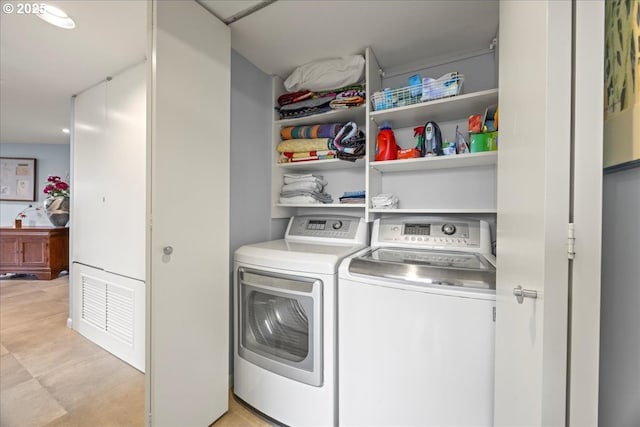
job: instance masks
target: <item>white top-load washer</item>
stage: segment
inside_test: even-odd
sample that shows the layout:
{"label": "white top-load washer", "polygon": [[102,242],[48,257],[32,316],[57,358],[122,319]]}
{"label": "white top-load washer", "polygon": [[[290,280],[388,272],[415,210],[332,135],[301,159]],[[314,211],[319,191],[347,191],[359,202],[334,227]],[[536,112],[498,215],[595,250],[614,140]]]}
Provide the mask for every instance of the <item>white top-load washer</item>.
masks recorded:
{"label": "white top-load washer", "polygon": [[493,426],[495,310],[495,259],[491,254],[490,229],[485,221],[424,216],[403,217],[394,216],[375,220],[372,232],[371,247],[345,259],[339,269],[339,425],[345,426]]}
{"label": "white top-load washer", "polygon": [[281,423],[293,426],[332,426],[337,424],[337,330],[337,277],[338,267],[343,259],[368,245],[368,226],[362,218],[345,216],[314,215],[291,217],[284,239],[243,246],[234,253],[234,307],[235,311],[234,334],[234,393],[251,406]]}

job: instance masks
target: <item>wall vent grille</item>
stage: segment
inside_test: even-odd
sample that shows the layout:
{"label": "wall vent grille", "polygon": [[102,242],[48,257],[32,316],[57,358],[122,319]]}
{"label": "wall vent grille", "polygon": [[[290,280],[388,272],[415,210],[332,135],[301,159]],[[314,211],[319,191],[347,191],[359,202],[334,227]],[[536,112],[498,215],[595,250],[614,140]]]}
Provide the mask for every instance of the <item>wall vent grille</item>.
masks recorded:
{"label": "wall vent grille", "polygon": [[134,345],[134,302],[135,294],[133,290],[88,276],[82,274],[82,319],[103,331],[107,334],[130,346]]}

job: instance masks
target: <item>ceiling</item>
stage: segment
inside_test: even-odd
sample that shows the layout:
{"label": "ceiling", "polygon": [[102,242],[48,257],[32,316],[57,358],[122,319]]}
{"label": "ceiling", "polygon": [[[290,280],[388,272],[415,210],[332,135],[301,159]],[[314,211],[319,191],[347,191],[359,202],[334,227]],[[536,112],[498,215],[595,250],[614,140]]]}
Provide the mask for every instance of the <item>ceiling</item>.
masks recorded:
{"label": "ceiling", "polygon": [[[438,1],[434,0],[384,1],[278,0],[230,24],[233,48],[267,74],[277,74],[284,78],[297,66],[317,59],[362,53],[367,46],[372,47],[382,68],[388,70],[403,64],[445,57],[465,52],[486,49],[498,30],[498,0]],[[69,126],[71,96],[144,59],[146,50],[146,0],[44,1],[63,10],[76,21],[76,30],[66,30],[54,27],[32,15],[0,13],[0,142],[27,143],[68,143],[69,135],[61,132]],[[221,19],[226,20],[254,7],[264,1],[242,1],[198,0],[201,4]]]}

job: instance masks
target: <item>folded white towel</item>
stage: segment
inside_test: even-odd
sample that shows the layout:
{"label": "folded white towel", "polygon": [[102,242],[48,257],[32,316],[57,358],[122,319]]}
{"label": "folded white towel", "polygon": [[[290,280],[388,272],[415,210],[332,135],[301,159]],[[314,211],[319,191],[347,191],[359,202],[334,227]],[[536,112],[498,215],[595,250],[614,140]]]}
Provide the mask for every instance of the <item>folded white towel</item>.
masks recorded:
{"label": "folded white towel", "polygon": [[323,176],[310,174],[284,174],[284,184],[290,184],[296,182],[313,182],[318,183],[324,186],[328,183],[324,180]]}
{"label": "folded white towel", "polygon": [[289,191],[304,191],[315,192],[313,191],[321,192],[324,186],[316,181],[297,181],[289,184],[283,185],[281,190],[282,192]]}
{"label": "folded white towel", "polygon": [[309,195],[300,195],[302,196],[286,197],[280,197],[280,203],[283,204],[322,204],[322,202]]}
{"label": "folded white towel", "polygon": [[399,203],[399,199],[393,194],[388,193],[386,194],[380,194],[371,198],[372,208],[377,209],[388,209],[397,208]]}

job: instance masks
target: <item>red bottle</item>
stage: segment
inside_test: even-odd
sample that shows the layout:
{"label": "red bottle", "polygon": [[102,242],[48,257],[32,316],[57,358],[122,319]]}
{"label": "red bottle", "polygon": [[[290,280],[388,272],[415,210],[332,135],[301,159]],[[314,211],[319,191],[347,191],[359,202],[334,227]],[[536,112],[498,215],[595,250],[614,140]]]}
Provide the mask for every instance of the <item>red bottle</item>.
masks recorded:
{"label": "red bottle", "polygon": [[382,127],[378,134],[377,139],[377,143],[375,161],[393,160],[397,159],[397,151],[398,149],[393,131],[388,123],[383,123]]}

